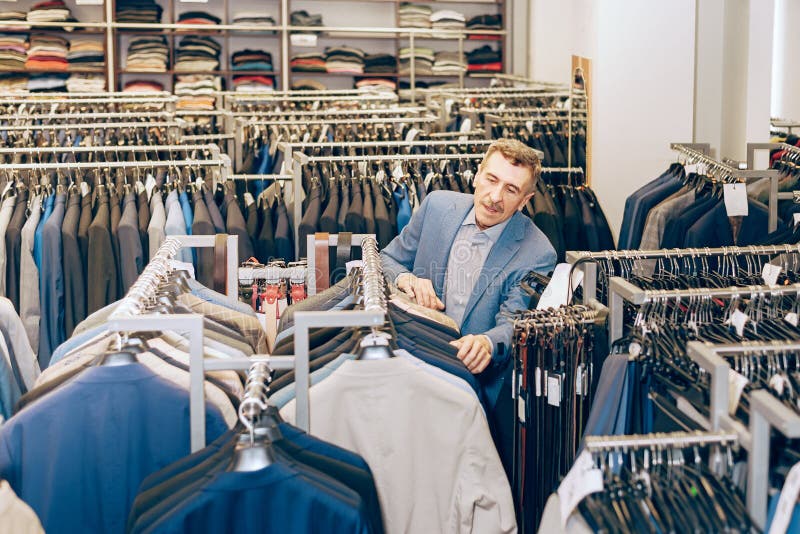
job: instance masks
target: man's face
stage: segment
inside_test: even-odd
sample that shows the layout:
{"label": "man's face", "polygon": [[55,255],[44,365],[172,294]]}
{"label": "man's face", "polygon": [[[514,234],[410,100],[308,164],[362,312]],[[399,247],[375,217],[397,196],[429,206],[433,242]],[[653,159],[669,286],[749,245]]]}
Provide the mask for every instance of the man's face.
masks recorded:
{"label": "man's face", "polygon": [[484,228],[490,227],[503,222],[512,217],[515,212],[521,210],[526,203],[533,195],[530,171],[525,167],[511,165],[500,152],[494,152],[488,159],[483,167],[476,175],[475,182],[474,202],[476,221],[479,227]]}

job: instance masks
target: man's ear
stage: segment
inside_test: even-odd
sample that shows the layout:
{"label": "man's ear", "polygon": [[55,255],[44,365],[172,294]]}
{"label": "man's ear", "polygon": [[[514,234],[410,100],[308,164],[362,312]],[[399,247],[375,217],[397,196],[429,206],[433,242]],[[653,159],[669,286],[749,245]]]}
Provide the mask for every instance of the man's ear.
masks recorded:
{"label": "man's ear", "polygon": [[527,203],[535,196],[535,190],[524,197],[524,199],[518,209],[518,211],[522,211]]}

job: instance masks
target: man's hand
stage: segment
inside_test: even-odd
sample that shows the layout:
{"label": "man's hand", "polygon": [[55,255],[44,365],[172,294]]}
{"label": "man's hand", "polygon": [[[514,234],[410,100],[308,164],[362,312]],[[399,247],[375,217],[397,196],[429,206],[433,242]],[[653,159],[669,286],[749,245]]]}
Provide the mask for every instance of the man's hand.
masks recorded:
{"label": "man's hand", "polygon": [[397,287],[411,297],[416,299],[417,303],[427,308],[438,310],[443,310],[445,307],[443,303],[437,296],[434,290],[431,280],[417,277],[410,273],[403,273],[397,277],[396,282]]}
{"label": "man's hand", "polygon": [[485,370],[491,362],[492,350],[492,344],[487,335],[467,335],[450,343],[459,349],[457,356],[465,365],[472,374],[478,374]]}

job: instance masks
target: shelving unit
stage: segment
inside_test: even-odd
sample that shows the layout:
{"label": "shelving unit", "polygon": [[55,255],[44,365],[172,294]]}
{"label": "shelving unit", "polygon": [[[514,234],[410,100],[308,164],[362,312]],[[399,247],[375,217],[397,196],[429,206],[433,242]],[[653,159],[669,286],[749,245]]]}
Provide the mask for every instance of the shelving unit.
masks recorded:
{"label": "shelving unit", "polygon": [[[67,71],[73,73],[105,73],[108,90],[121,90],[127,82],[136,80],[155,81],[163,84],[166,90],[173,90],[176,76],[184,74],[215,74],[224,79],[224,89],[231,90],[234,75],[260,75],[274,77],[277,89],[289,89],[295,79],[309,78],[331,83],[332,88],[352,87],[350,82],[362,78],[383,78],[415,84],[417,80],[453,80],[460,87],[483,84],[483,72],[465,72],[461,74],[418,74],[412,69],[407,73],[340,73],[294,71],[288,66],[293,53],[315,50],[322,52],[326,46],[349,44],[353,40],[368,53],[388,53],[397,58],[401,48],[423,44],[431,48],[463,53],[472,47],[494,42],[501,52],[503,73],[508,66],[509,36],[506,30],[433,29],[400,27],[400,6],[405,0],[266,0],[214,0],[205,3],[187,2],[180,0],[156,0],[163,10],[161,23],[116,22],[117,0],[105,0],[95,5],[76,4],[68,0],[68,6],[79,22],[56,22],[0,21],[0,33],[59,34],[69,39],[73,36],[104,36],[106,67],[101,71],[94,69],[79,69]],[[221,45],[219,70],[211,72],[183,72],[174,70],[176,52],[182,38],[188,36],[211,36]],[[165,35],[169,52],[169,66],[165,71],[126,69],[127,47],[133,37]],[[480,14],[501,15],[503,23],[507,24],[506,0],[413,0],[409,3],[431,6],[435,9],[452,9],[469,17]],[[232,53],[246,48],[263,50],[271,54],[274,71],[234,71],[231,64]],[[180,14],[189,11],[204,11],[220,19],[220,24],[177,24]],[[298,26],[290,24],[290,13],[298,10],[322,14],[324,26]],[[232,23],[240,12],[253,12],[272,17],[276,23],[271,25]],[[310,49],[291,43],[294,33],[314,33],[316,45]],[[24,0],[17,8],[25,12],[34,5],[35,0]],[[0,72],[39,73],[50,71],[6,70]],[[352,26],[354,9],[362,26]]]}

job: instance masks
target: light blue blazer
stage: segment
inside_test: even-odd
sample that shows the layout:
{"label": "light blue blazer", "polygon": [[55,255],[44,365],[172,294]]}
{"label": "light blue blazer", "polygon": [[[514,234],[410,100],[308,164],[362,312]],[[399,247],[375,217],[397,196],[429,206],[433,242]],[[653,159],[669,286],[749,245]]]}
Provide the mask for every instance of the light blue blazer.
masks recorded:
{"label": "light blue blazer", "polygon": [[[486,334],[494,344],[493,363],[480,375],[491,403],[495,404],[510,358],[513,333],[513,324],[503,313],[527,309],[528,298],[519,286],[520,280],[531,271],[547,274],[555,268],[556,254],[549,240],[527,216],[519,212],[513,215],[497,242],[493,245],[467,304],[461,326],[462,334]],[[428,194],[405,228],[381,253],[384,275],[393,282],[399,274],[410,272],[419,277],[430,279],[437,295],[442,299],[446,271],[451,248],[461,224],[475,203],[472,195],[449,191],[436,191]]]}

